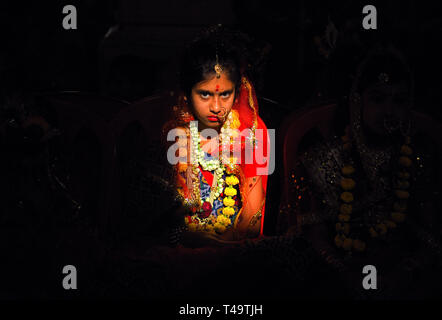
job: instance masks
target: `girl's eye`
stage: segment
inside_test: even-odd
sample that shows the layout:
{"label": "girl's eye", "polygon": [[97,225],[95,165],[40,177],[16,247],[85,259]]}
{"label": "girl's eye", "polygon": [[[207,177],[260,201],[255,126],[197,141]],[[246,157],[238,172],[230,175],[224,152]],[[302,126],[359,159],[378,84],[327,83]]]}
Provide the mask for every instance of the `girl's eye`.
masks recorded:
{"label": "girl's eye", "polygon": [[230,95],[230,93],[222,93],[221,96],[223,98],[228,98]]}
{"label": "girl's eye", "polygon": [[202,93],[200,94],[201,98],[206,99],[210,98],[209,97],[209,94],[205,93]]}

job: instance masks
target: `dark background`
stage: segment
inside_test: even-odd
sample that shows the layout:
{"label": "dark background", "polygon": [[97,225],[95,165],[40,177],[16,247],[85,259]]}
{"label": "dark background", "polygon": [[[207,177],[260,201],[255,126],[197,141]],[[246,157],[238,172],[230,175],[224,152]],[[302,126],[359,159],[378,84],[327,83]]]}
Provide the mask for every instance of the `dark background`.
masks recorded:
{"label": "dark background", "polygon": [[[441,120],[441,51],[442,14],[435,2],[409,1],[372,1],[378,12],[378,30],[363,30],[362,25],[364,1],[195,1],[102,0],[25,2],[18,1],[0,3],[0,95],[2,130],[2,247],[1,260],[5,262],[6,287],[0,289],[0,298],[70,296],[65,292],[57,292],[60,280],[55,278],[47,290],[47,280],[74,256],[96,283],[108,283],[103,279],[108,270],[100,269],[100,261],[118,250],[128,253],[130,246],[121,245],[137,234],[147,237],[154,232],[142,224],[151,224],[157,218],[140,218],[153,205],[142,201],[146,192],[152,192],[151,183],[139,178],[155,160],[151,155],[157,153],[156,140],[146,143],[149,138],[140,126],[132,123],[121,130],[117,149],[121,203],[118,210],[105,205],[112,194],[104,187],[113,181],[102,172],[113,149],[93,130],[111,132],[107,124],[116,122],[120,111],[148,96],[163,96],[176,91],[177,59],[181,49],[205,27],[220,23],[247,33],[252,39],[250,50],[254,63],[250,75],[256,87],[262,116],[268,127],[278,130],[284,117],[300,107],[345,100],[350,88],[355,69],[369,48],[379,42],[391,43],[404,53],[414,73],[415,89],[415,108]],[[104,120],[99,124],[83,127],[73,139],[64,139],[69,129],[63,125],[54,107],[64,103],[74,108],[81,104],[86,118]],[[268,235],[275,234],[275,224],[279,201],[280,164],[270,180],[265,230]],[[20,124],[33,115],[41,115],[62,134],[50,143],[40,143],[40,132],[22,131]],[[324,39],[325,31],[331,20],[339,33],[334,48],[324,47],[330,54],[325,57],[314,38]],[[78,30],[64,30],[62,7],[69,4],[77,6]],[[32,262],[43,276],[39,279],[46,289],[40,290],[38,285],[26,290],[29,278],[20,276]],[[54,187],[47,175],[48,163],[54,165],[66,188]],[[130,217],[131,222],[126,224],[111,215]],[[152,120],[155,113],[146,109],[144,116]],[[81,209],[74,208],[80,202]]]}
{"label": "dark background", "polygon": [[[77,90],[101,93],[130,100],[134,100],[175,86],[176,56],[183,45],[194,37],[203,27],[220,23],[244,31],[254,39],[257,51],[264,50],[267,64],[259,70],[260,79],[256,79],[260,95],[292,107],[299,106],[320,93],[324,96],[334,97],[347,91],[348,80],[356,64],[367,49],[379,41],[391,42],[403,51],[416,74],[418,105],[428,105],[440,80],[438,71],[440,64],[438,57],[440,50],[441,15],[436,2],[401,1],[373,1],[378,11],[378,30],[362,30],[362,24],[364,1],[298,1],[291,3],[283,1],[226,1],[222,3],[198,1],[89,1],[47,1],[40,3],[18,1],[1,3],[0,13],[2,44],[0,65],[2,95],[18,90],[30,91],[53,90]],[[312,38],[324,35],[329,18],[339,31],[336,47],[328,60],[321,56]],[[67,4],[75,5],[78,13],[78,30],[64,30],[62,26],[62,7]],[[338,77],[338,84],[326,77]]]}

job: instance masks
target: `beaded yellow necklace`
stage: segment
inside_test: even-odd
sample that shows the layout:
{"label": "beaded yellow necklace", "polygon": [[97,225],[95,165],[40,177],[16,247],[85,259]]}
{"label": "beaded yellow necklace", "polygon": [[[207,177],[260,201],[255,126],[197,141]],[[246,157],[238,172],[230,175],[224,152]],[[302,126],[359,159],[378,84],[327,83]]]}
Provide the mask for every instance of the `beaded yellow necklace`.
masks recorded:
{"label": "beaded yellow necklace", "polygon": [[[205,212],[207,217],[203,218],[197,213],[193,215],[190,219],[186,219],[186,224],[190,231],[205,231],[211,233],[223,233],[232,223],[230,217],[236,213],[234,208],[235,202],[233,198],[238,192],[235,186],[239,184],[239,179],[233,174],[236,163],[236,158],[223,153],[222,156],[229,158],[204,160],[204,152],[201,148],[201,141],[196,122],[191,122],[189,126],[192,151],[193,193],[200,206],[197,211],[201,212]],[[233,109],[229,114],[221,129],[220,140],[223,150],[230,150],[230,146],[233,142],[240,124],[238,113]],[[199,168],[200,164],[203,170],[214,172],[214,177],[209,197],[205,199],[201,199],[201,194],[199,178]],[[224,193],[222,214],[219,214],[216,218],[210,214],[212,209],[214,200],[219,198],[222,193]],[[227,166],[229,174],[225,180],[222,178]]]}
{"label": "beaded yellow necklace", "polygon": [[[407,204],[410,195],[408,190],[410,186],[410,168],[412,164],[411,156],[413,152],[412,148],[410,147],[411,139],[407,136],[404,143],[400,149],[400,155],[398,161],[400,168],[394,175],[393,190],[395,199],[390,216],[385,218],[374,225],[368,225],[368,232],[371,238],[376,238],[385,236],[389,229],[393,229],[406,218]],[[356,170],[352,165],[347,163],[342,167],[341,172],[343,176],[340,183],[341,188],[338,221],[336,224],[336,236],[334,240],[336,246],[347,251],[356,251],[361,252],[366,249],[366,243],[360,239],[355,235],[350,236],[351,230],[354,195],[353,191],[357,185],[354,176]],[[350,152],[351,148],[351,143],[348,135],[342,136],[344,152]]]}

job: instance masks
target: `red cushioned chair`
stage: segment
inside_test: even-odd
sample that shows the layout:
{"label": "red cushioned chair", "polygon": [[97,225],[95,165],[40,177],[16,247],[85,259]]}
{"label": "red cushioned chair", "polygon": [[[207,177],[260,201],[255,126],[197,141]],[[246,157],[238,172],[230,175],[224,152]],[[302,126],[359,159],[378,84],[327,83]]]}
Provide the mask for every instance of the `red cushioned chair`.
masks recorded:
{"label": "red cushioned chair", "polygon": [[113,203],[108,203],[109,221],[113,233],[118,236],[133,235],[138,231],[145,233],[159,219],[158,215],[162,212],[162,208],[170,204],[164,204],[162,183],[168,175],[171,167],[167,162],[166,151],[161,143],[162,126],[171,118],[172,106],[176,104],[176,97],[172,94],[166,93],[145,98],[135,102],[119,112],[114,118],[111,125],[115,143],[115,153],[113,158],[115,170],[111,179],[113,183],[108,185],[110,198]]}

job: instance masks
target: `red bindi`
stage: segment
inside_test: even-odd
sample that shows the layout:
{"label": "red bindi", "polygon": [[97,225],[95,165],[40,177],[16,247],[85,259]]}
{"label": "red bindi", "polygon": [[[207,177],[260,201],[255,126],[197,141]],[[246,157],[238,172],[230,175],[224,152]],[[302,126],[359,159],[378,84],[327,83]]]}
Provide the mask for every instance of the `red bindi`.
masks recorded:
{"label": "red bindi", "polygon": [[216,85],[216,92],[220,91],[219,90],[219,85]]}

